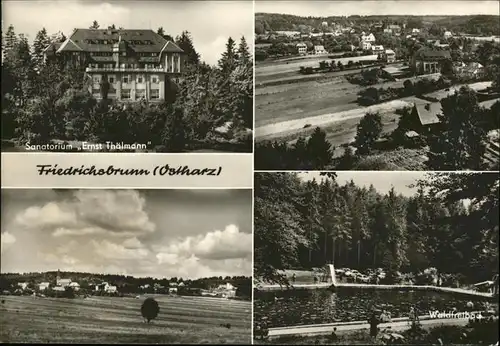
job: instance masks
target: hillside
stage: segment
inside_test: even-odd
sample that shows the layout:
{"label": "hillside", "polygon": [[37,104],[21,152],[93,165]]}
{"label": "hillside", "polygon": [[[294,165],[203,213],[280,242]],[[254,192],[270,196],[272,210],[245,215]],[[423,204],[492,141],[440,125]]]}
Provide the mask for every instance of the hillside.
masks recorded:
{"label": "hillside", "polygon": [[499,16],[489,15],[449,16],[419,16],[397,15],[379,16],[381,15],[367,16],[347,16],[305,17],[285,14],[267,13],[256,13],[255,18],[255,29],[256,33],[262,33],[263,30],[268,31],[303,31],[306,26],[319,29],[324,21],[329,23],[334,22],[340,25],[365,25],[377,22],[392,24],[398,24],[407,23],[407,28],[418,28],[434,24],[445,27],[449,30],[478,35],[498,35],[500,31]]}

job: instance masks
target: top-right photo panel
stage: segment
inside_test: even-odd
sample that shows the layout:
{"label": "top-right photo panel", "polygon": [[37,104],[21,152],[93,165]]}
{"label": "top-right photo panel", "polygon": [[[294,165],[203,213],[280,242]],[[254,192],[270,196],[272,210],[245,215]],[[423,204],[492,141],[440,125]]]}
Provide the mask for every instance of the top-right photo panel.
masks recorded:
{"label": "top-right photo panel", "polygon": [[279,170],[464,171],[498,171],[500,159],[499,131],[500,105],[500,22],[498,1],[255,1],[255,170]]}

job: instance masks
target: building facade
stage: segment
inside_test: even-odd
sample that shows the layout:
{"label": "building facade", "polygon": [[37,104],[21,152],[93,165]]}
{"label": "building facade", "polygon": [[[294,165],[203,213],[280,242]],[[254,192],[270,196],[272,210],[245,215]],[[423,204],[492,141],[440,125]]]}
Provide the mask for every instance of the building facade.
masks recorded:
{"label": "building facade", "polygon": [[307,45],[304,43],[298,43],[296,46],[297,49],[299,54],[304,55],[302,54],[307,54]]}
{"label": "building facade", "polygon": [[318,46],[314,46],[314,51],[315,55],[320,55],[325,54],[327,53],[323,45],[316,45]]}
{"label": "building facade", "polygon": [[[172,41],[167,40],[152,30],[76,29],[70,37],[57,48],[56,55],[63,57],[64,61],[76,67],[85,68],[85,72],[91,79],[89,90],[95,98],[99,99],[105,96],[109,99],[127,102],[131,102],[143,100],[150,101],[159,101],[164,100],[170,83],[178,83],[182,75],[185,59],[184,51]],[[50,46],[45,55],[51,50]]]}
{"label": "building facade", "polygon": [[411,65],[414,70],[417,74],[425,74],[438,73],[441,71],[441,67],[442,61],[447,59],[451,59],[450,51],[436,50],[425,47],[423,47],[416,52],[411,59]]}

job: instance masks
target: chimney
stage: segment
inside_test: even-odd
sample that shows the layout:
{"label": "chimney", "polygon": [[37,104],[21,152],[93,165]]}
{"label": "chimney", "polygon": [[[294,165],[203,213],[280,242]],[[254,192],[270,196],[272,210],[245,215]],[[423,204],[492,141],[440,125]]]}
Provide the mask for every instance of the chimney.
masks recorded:
{"label": "chimney", "polygon": [[425,108],[428,112],[430,109],[430,103],[428,103],[425,105]]}

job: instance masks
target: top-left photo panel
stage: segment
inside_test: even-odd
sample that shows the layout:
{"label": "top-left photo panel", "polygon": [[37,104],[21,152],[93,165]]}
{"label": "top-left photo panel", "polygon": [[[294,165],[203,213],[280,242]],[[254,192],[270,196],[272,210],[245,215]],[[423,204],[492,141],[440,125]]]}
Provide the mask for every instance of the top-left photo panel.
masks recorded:
{"label": "top-left photo panel", "polygon": [[28,1],[12,0],[2,2],[2,152],[130,152],[153,153],[252,153],[253,138],[253,1],[51,1]]}

